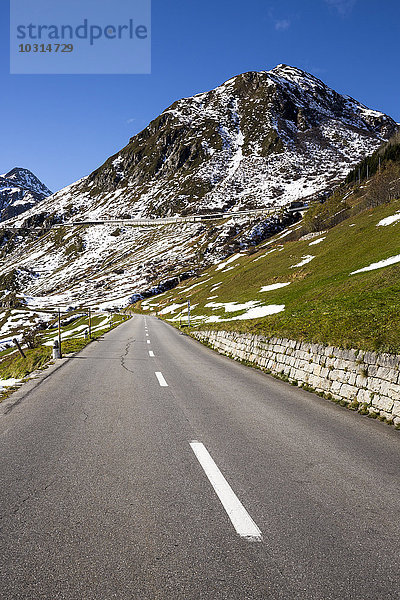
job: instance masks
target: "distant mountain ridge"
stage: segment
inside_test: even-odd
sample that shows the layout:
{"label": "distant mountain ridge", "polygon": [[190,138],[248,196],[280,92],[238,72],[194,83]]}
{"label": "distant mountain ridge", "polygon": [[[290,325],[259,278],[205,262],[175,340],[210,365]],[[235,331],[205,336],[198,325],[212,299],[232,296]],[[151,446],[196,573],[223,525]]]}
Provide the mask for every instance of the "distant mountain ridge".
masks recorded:
{"label": "distant mountain ridge", "polygon": [[0,176],[0,222],[16,216],[35,206],[39,202],[53,193],[28,169],[16,167],[7,173]]}
{"label": "distant mountain ridge", "polygon": [[[217,262],[231,253],[246,249],[288,226],[287,216],[281,215],[274,220],[262,215],[231,218],[221,222],[157,228],[147,231],[126,227],[62,227],[61,223],[76,220],[182,215],[270,207],[283,208],[296,200],[325,198],[365,156],[369,156],[399,129],[393,119],[331,89],[314,76],[288,65],[280,65],[269,71],[244,73],[227,81],[216,89],[177,101],[131,139],[125,147],[88,176],[59,191],[24,213],[8,221],[9,225],[25,228],[25,233],[17,238],[7,231],[0,243],[0,271],[15,272],[16,287],[32,299],[42,297],[43,305],[59,303],[70,305],[95,303],[99,305],[124,305],[133,296],[174,283],[183,274],[192,273]],[[46,235],[37,238],[31,227],[42,227]],[[28,277],[32,280],[29,284],[19,284]],[[49,230],[54,222],[61,226]]]}

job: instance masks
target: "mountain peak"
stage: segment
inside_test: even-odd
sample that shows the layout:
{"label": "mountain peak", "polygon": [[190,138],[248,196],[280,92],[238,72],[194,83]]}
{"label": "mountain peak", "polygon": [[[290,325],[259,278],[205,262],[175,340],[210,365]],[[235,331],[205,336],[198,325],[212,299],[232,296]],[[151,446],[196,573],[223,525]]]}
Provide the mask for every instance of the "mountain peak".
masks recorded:
{"label": "mountain peak", "polygon": [[33,207],[40,201],[53,193],[28,169],[21,167],[15,167],[8,172],[0,177],[0,222],[14,216],[18,215]]}
{"label": "mountain peak", "polygon": [[15,167],[1,177],[13,181],[21,187],[28,190],[47,196],[51,195],[52,193],[30,170],[22,167]]}
{"label": "mountain peak", "polygon": [[317,79],[319,81],[314,75],[297,67],[285,64],[286,63],[281,63],[266,73],[280,74],[284,74],[289,77],[305,77],[313,79]]}

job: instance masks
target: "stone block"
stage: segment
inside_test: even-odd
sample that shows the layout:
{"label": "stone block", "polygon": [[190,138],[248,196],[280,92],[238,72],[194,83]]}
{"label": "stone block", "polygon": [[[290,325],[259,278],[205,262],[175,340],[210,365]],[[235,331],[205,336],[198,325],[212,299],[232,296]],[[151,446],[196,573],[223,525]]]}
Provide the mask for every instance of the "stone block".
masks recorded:
{"label": "stone block", "polygon": [[360,372],[362,372],[362,368],[367,369],[369,378],[370,377],[378,377],[378,373],[379,367],[376,365],[367,365],[363,367],[361,367]]}
{"label": "stone block", "polygon": [[336,368],[338,368],[342,370],[348,370],[352,368],[352,364],[350,361],[343,359],[336,359]]}
{"label": "stone block", "polygon": [[400,356],[391,354],[380,354],[377,358],[377,363],[378,365],[383,367],[387,367],[391,369],[399,370],[400,368]]}
{"label": "stone block", "polygon": [[[397,399],[397,396],[400,391],[400,387],[395,384],[389,382],[385,380],[381,380],[381,394],[388,396],[392,398],[393,399]],[[397,394],[394,392],[397,391]],[[395,397],[393,398],[391,397],[393,396]]]}
{"label": "stone block", "polygon": [[377,356],[375,352],[365,352],[363,359],[365,363],[373,365],[376,364],[377,360]]}
{"label": "stone block", "polygon": [[359,388],[365,387],[367,386],[368,378],[360,374],[356,376],[356,386]]}
{"label": "stone block", "polygon": [[348,384],[350,379],[351,373],[350,371],[342,371],[342,379],[343,383],[344,383]]}
{"label": "stone block", "polygon": [[399,374],[399,370],[388,367],[379,367],[377,376],[388,381],[392,383],[396,383],[398,382]]}
{"label": "stone block", "polygon": [[382,410],[380,411],[380,415],[386,418],[388,422],[389,421],[393,421],[393,416],[390,412],[386,412]]}
{"label": "stone block", "polygon": [[328,380],[326,379],[318,378],[318,387],[324,391],[330,391],[332,383]]}
{"label": "stone block", "polygon": [[341,397],[341,391],[342,383],[339,381],[333,381],[330,390],[331,388],[332,393],[335,394],[336,394]]}
{"label": "stone block", "polygon": [[335,363],[335,359],[333,358],[327,357],[325,361],[325,366],[329,368],[329,367],[333,367],[334,368]]}
{"label": "stone block", "polygon": [[347,349],[343,350],[343,358],[353,363],[357,360],[358,352],[358,350],[352,349]]}
{"label": "stone block", "polygon": [[371,403],[371,397],[370,392],[364,389],[358,389],[357,397],[357,401],[360,403],[364,403],[369,404]]}
{"label": "stone block", "polygon": [[392,399],[396,401],[400,401],[400,385],[396,384],[389,384],[387,387],[387,391],[386,395],[390,397]]}
{"label": "stone block", "polygon": [[312,372],[314,376],[319,377],[321,373],[322,368],[321,365],[317,364],[318,363],[313,363],[313,367]]}
{"label": "stone block", "polygon": [[320,387],[321,383],[321,381],[320,377],[314,375],[310,375],[309,380],[309,385],[316,389]]}
{"label": "stone block", "polygon": [[356,384],[357,378],[357,374],[353,371],[352,370],[349,374],[348,382],[350,386],[351,385],[358,387]]}
{"label": "stone block", "polygon": [[324,353],[326,357],[330,357],[330,356],[334,357],[334,351],[335,351],[334,347],[328,346],[324,348],[326,349],[325,350]]}
{"label": "stone block", "polygon": [[394,400],[392,409],[391,411],[394,416],[400,418],[400,401],[395,401]]}
{"label": "stone block", "polygon": [[382,383],[380,379],[371,377],[368,377],[366,385],[367,389],[374,393],[379,394],[381,391],[381,385]]}
{"label": "stone block", "polygon": [[343,384],[341,388],[340,392],[343,397],[348,400],[352,400],[356,398],[357,397],[358,389],[357,387],[349,385],[350,384]]}
{"label": "stone block", "polygon": [[329,370],[328,368],[324,367],[323,366],[320,373],[320,377],[323,379],[328,380]]}
{"label": "stone block", "polygon": [[380,410],[386,411],[387,412],[391,412],[393,405],[393,400],[387,397],[379,395],[373,397],[372,402],[372,406]]}
{"label": "stone block", "polygon": [[333,369],[329,369],[329,379],[332,381],[340,381],[342,384],[342,371]]}

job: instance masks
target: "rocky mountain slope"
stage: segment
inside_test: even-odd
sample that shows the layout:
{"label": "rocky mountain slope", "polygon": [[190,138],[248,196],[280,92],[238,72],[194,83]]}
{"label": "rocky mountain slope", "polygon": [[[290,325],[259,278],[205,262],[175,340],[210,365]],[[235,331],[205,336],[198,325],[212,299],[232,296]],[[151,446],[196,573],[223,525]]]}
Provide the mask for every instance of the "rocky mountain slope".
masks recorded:
{"label": "rocky mountain slope", "polygon": [[16,167],[7,173],[0,176],[0,222],[21,214],[31,208],[36,206],[38,202],[51,195],[52,193],[32,172],[27,169]]}
{"label": "rocky mountain slope", "polygon": [[180,100],[167,109],[141,132],[130,140],[129,144],[89,176],[54,195],[43,207],[47,212],[78,213],[85,218],[131,216],[162,216],[203,212],[231,208],[240,209],[272,205],[285,205],[294,200],[325,194],[346,176],[352,166],[375,149],[396,131],[397,125],[390,117],[368,108],[349,97],[338,94],[315,77],[296,68],[280,65],[268,72],[251,72],[237,76],[211,91]]}
{"label": "rocky mountain slope", "polygon": [[[370,154],[397,130],[397,124],[390,118],[330,89],[318,79],[296,68],[281,65],[270,71],[239,75],[214,90],[178,101],[165,111],[118,153],[87,177],[58,192],[18,217],[8,220],[0,237],[0,288],[10,301],[27,302],[35,306],[125,305],[131,297],[154,288],[163,289],[238,250],[246,248],[291,224],[294,218],[284,214],[271,220],[261,216],[222,219],[218,223],[171,225],[147,230],[116,226],[68,227],[61,225],[72,219],[181,215],[260,207],[284,207],[293,201],[327,196],[361,158]],[[16,234],[11,227],[23,228]]]}

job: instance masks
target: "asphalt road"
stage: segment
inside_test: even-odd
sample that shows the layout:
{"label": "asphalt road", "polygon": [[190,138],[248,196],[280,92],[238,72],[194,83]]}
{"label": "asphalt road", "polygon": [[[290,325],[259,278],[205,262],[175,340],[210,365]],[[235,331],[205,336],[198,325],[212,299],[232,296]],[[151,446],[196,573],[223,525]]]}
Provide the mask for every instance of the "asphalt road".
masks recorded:
{"label": "asphalt road", "polygon": [[154,318],[137,316],[63,365],[0,419],[0,478],[1,496],[0,599],[139,600],[264,599],[373,600],[400,599],[400,469],[399,432],[220,356]]}

